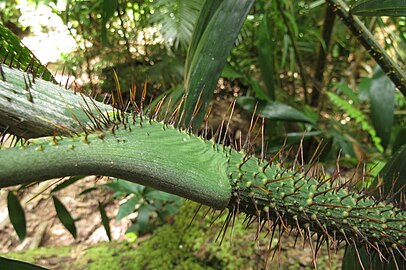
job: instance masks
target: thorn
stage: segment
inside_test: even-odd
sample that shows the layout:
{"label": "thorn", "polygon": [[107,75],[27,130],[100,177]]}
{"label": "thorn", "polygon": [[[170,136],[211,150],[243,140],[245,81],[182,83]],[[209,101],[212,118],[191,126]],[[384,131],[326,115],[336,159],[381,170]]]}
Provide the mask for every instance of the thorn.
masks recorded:
{"label": "thorn", "polygon": [[30,90],[30,86],[28,84],[24,75],[23,76],[23,77],[25,85],[25,89],[28,93],[28,95],[27,100],[32,103],[33,103],[33,98]]}
{"label": "thorn", "polygon": [[8,56],[9,52],[7,50],[6,52],[3,59],[3,64],[7,65],[6,64],[6,63]]}
{"label": "thorn", "polygon": [[293,175],[289,175],[289,176],[273,179],[270,179],[266,181],[265,185],[272,183],[273,183],[289,179],[292,179],[293,177]]}
{"label": "thorn", "polygon": [[63,67],[61,75],[61,79],[59,83],[59,86],[62,86],[62,79],[64,75],[65,69],[66,66],[64,64]]}
{"label": "thorn", "polygon": [[6,80],[5,74],[3,68],[1,64],[0,65],[0,74],[1,76],[3,81],[5,82]]}
{"label": "thorn", "polygon": [[238,216],[239,212],[239,198],[236,199],[236,204],[233,204],[233,214],[232,225],[230,237],[230,241],[232,241],[233,236],[234,232],[235,221],[237,216]]}
{"label": "thorn", "polygon": [[262,116],[261,131],[261,151],[260,160],[263,161],[264,161],[265,157],[265,151],[264,149],[265,145],[264,132],[265,128],[264,128],[265,126],[264,119]]}
{"label": "thorn", "polygon": [[12,52],[11,57],[9,64],[9,68],[12,68],[12,66],[14,58],[14,54]]}
{"label": "thorn", "polygon": [[249,145],[251,138],[251,133],[255,125],[254,124],[254,119],[258,104],[258,102],[257,102],[254,108],[253,113],[251,117],[250,126],[248,131],[246,140],[243,147],[245,150],[246,148],[248,153],[249,151]]}
{"label": "thorn", "polygon": [[152,118],[155,120],[157,120],[159,114],[161,110],[161,108],[166,98],[166,95],[162,97],[156,106],[154,110],[154,114]]}
{"label": "thorn", "polygon": [[362,269],[365,270],[364,266],[363,265],[362,260],[357,247],[354,239],[352,239],[353,243],[353,245],[355,249],[358,259],[359,262]]}
{"label": "thorn", "polygon": [[185,232],[189,227],[190,229],[190,227],[194,221],[197,215],[201,209],[202,205],[203,204],[200,204],[194,214],[189,224],[188,225],[185,229]]}
{"label": "thorn", "polygon": [[227,122],[226,129],[224,134],[224,138],[223,139],[222,144],[225,145],[225,142],[226,136],[228,133],[230,123],[233,115],[236,102],[236,99],[234,99],[234,101],[232,103],[231,107],[231,111]]}
{"label": "thorn", "polygon": [[71,74],[69,72],[67,78],[65,85],[64,84],[64,88],[67,90],[69,87],[69,83]]}
{"label": "thorn", "polygon": [[227,230],[230,222],[232,218],[232,212],[229,210],[225,221],[224,222],[216,239],[216,243],[218,240],[221,234],[221,239],[219,245],[221,245],[223,241]]}
{"label": "thorn", "polygon": [[204,135],[201,136],[206,139],[208,138],[208,129],[209,131],[208,125],[208,121],[209,117],[211,114],[213,108],[213,104],[210,104],[210,105],[206,114],[204,118],[205,125],[204,130]]}
{"label": "thorn", "polygon": [[307,230],[309,242],[312,252],[312,261],[315,269],[317,270],[316,253],[313,246],[311,234],[310,227],[307,227]]}
{"label": "thorn", "polygon": [[[198,98],[193,111],[188,125],[187,130],[191,129],[192,127],[192,126],[194,119],[196,116],[202,105],[200,102],[203,91],[200,91]],[[182,112],[183,114],[183,111]]]}
{"label": "thorn", "polygon": [[146,96],[147,90],[147,81],[145,81],[144,84],[142,95],[141,99],[140,108],[140,114],[143,115],[143,108]]}
{"label": "thorn", "polygon": [[43,69],[40,75],[39,76],[40,79],[43,79],[43,77],[48,67],[49,63],[50,62],[48,62]]}

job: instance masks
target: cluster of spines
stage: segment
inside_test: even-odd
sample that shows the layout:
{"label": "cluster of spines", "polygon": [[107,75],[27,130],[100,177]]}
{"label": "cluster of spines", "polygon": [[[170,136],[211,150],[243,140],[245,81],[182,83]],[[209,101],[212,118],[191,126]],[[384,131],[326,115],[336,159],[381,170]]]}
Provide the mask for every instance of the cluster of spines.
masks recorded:
{"label": "cluster of spines", "polygon": [[[54,78],[50,74],[46,66],[41,65],[39,60],[35,56],[28,54],[28,49],[25,53],[19,53],[9,50],[0,44],[0,50],[2,57],[1,62],[5,65],[9,66],[11,68],[16,68],[24,71],[33,76],[33,78],[37,78],[44,79],[55,82]],[[5,80],[4,72],[0,69],[1,76],[3,81]],[[27,59],[31,59],[28,62]]]}
{"label": "cluster of spines", "polygon": [[307,175],[305,169],[292,171],[271,162],[264,162],[250,156],[246,155],[230,166],[229,178],[233,188],[233,196],[229,206],[231,215],[227,222],[234,220],[232,216],[244,212],[248,214],[247,222],[252,223],[255,219],[258,224],[258,234],[261,228],[265,228],[273,234],[277,227],[282,234],[295,229],[300,236],[312,246],[313,234],[317,234],[317,243],[314,249],[314,257],[323,242],[336,250],[341,242],[356,249],[360,246],[366,247],[368,251],[375,251],[383,261],[399,256],[402,260],[406,261],[406,215],[404,211],[392,204],[374,199],[365,193],[359,193],[353,190],[349,191],[344,183],[334,183],[334,177],[321,181]]}

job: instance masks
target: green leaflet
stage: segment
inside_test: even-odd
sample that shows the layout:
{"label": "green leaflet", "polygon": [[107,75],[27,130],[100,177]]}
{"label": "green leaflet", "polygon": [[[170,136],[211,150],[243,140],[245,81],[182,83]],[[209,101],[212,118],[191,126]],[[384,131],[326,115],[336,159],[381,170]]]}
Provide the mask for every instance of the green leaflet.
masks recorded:
{"label": "green leaflet", "polygon": [[8,192],[7,201],[7,205],[9,217],[12,224],[21,242],[25,239],[26,235],[26,223],[25,214],[23,209],[18,199],[13,193],[14,192]]}
{"label": "green leaflet", "polygon": [[77,233],[75,222],[69,212],[63,204],[56,196],[52,196],[52,197],[57,215],[59,219],[66,229],[70,232],[72,236],[76,239]]}
{"label": "green leaflet", "polygon": [[[70,134],[82,129],[81,123],[88,123],[90,120],[85,110],[96,116],[101,117],[101,114],[112,110],[112,107],[83,96],[74,94],[70,91],[62,88],[50,82],[42,80],[33,80],[31,75],[1,65],[0,82],[0,100],[0,129],[22,137],[40,137],[56,133],[59,135],[65,135]],[[17,120],[24,114],[24,121]],[[51,100],[52,106],[47,105]],[[10,100],[15,101],[10,104]],[[97,110],[95,106],[97,103]],[[17,125],[15,121],[19,122]]]}
{"label": "green leaflet", "polygon": [[386,1],[378,0],[358,0],[352,7],[350,11],[354,14],[364,16],[393,16],[395,17],[406,16],[406,1],[402,0],[384,0]]}
{"label": "green leaflet", "polygon": [[237,99],[237,103],[245,109],[245,110],[253,112],[256,105],[258,105],[257,111],[262,117],[274,120],[287,121],[291,121],[308,123],[315,124],[314,120],[310,118],[302,112],[290,106],[280,102],[274,101],[269,101],[265,103],[261,103],[257,104],[257,102],[254,98],[250,97],[246,97],[242,96]]}
{"label": "green leaflet", "polygon": [[104,227],[109,240],[110,242],[111,240],[111,231],[109,222],[109,218],[108,217],[105,209],[102,203],[99,200],[98,208],[101,216],[103,227]]}
{"label": "green leaflet", "polygon": [[272,42],[271,37],[271,33],[269,23],[269,19],[267,15],[265,15],[261,21],[259,29],[259,34],[258,32],[259,38],[257,47],[259,55],[258,59],[261,72],[261,75],[266,87],[266,96],[271,100],[275,100],[275,88],[276,82],[275,77],[274,58],[275,60],[274,53],[274,46],[275,42]]}

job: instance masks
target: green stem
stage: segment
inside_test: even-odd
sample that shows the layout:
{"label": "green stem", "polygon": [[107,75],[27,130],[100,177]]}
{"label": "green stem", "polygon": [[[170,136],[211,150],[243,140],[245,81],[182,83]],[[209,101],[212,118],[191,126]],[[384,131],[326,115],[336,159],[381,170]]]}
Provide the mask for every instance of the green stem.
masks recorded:
{"label": "green stem", "polygon": [[215,144],[158,122],[141,121],[140,118],[134,118],[134,124],[128,124],[127,129],[121,128],[113,133],[109,132],[69,137],[59,137],[30,140],[30,146],[2,150],[0,156],[0,187],[12,186],[72,175],[106,175],[120,178],[178,195],[217,208],[224,209],[230,200],[231,188],[225,172],[225,161],[223,153],[210,150]]}
{"label": "green stem", "polygon": [[113,110],[112,107],[108,106],[84,96],[80,94],[73,94],[72,91],[61,88],[52,83],[41,80],[33,79],[31,74],[25,73],[2,65],[0,68],[2,72],[0,76],[0,110],[0,129],[12,134],[25,138],[29,138],[53,135],[55,133],[59,135],[65,135],[81,131],[87,128],[90,121],[89,115],[84,112],[84,108],[94,115],[100,117],[101,113],[105,113]]}

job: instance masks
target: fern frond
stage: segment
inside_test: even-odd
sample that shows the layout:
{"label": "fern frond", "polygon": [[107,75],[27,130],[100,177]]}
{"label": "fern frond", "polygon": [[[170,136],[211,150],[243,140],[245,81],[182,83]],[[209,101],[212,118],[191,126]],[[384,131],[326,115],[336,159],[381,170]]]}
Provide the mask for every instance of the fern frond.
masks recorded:
{"label": "fern frond", "polygon": [[332,93],[327,93],[332,103],[339,108],[349,115],[349,117],[353,118],[354,119],[356,123],[360,125],[362,130],[368,132],[377,150],[382,153],[384,150],[381,144],[381,140],[377,135],[375,129],[370,125],[362,112],[353,106],[345,100],[336,95]]}

